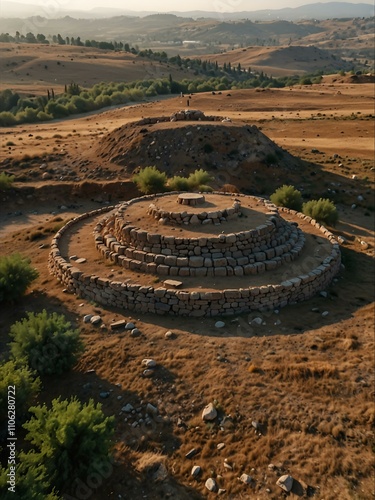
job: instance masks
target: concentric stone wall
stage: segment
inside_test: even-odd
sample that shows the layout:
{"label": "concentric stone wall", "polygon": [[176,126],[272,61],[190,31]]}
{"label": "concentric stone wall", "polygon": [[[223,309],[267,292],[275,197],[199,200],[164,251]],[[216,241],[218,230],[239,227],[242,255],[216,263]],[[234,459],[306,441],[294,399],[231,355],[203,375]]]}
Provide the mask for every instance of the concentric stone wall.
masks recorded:
{"label": "concentric stone wall", "polygon": [[[236,233],[222,234],[217,236],[183,237],[167,236],[160,233],[151,233],[126,222],[127,210],[130,206],[145,201],[145,196],[122,204],[116,212],[103,219],[97,226],[94,233],[97,248],[104,257],[127,269],[165,276],[195,277],[216,276],[238,276],[259,274],[276,268],[295,259],[303,248],[305,240],[303,233],[299,228],[281,218],[276,207],[270,204],[264,207],[271,211],[266,214],[265,223],[253,229]],[[239,215],[240,202],[236,200],[236,214]],[[265,205],[265,200],[257,198],[257,202],[262,201]],[[220,193],[220,196],[233,196]]]}
{"label": "concentric stone wall", "polygon": [[[142,234],[134,228],[129,231],[130,238],[126,245],[119,242],[118,237],[122,237],[124,228],[120,223],[116,226],[117,216],[131,203],[136,203],[138,199],[116,207],[100,209],[83,215],[72,220],[57,233],[52,241],[49,262],[50,271],[73,293],[104,305],[150,313],[201,316],[229,315],[254,310],[262,310],[280,307],[308,299],[328,285],[339,270],[341,261],[339,246],[332,233],[312,219],[299,213],[281,208],[280,213],[289,213],[311,223],[331,242],[331,253],[315,268],[278,284],[266,284],[266,273],[264,285],[260,286],[249,286],[211,291],[170,289],[165,286],[149,286],[112,280],[95,275],[88,274],[72,264],[61,253],[60,244],[65,232],[79,222],[103,214],[103,218],[95,229],[95,244],[104,257],[126,268],[147,272],[151,272],[147,265],[152,265],[152,272],[158,274],[157,267],[161,265],[168,268],[168,274],[162,267],[158,273],[173,276],[176,268],[179,273],[182,269],[189,270],[189,276],[221,276],[215,273],[215,269],[224,268],[227,274],[231,272],[236,275],[236,268],[242,268],[245,274],[255,274],[266,270],[267,262],[273,262],[273,259],[257,260],[256,254],[266,253],[259,246],[258,238],[262,238],[271,231],[276,235],[285,222],[271,204],[269,217],[275,217],[274,221],[267,221],[262,235],[258,228],[251,230],[247,237],[247,242],[255,245],[247,255],[242,253],[247,249],[233,249],[231,256],[216,257],[213,252],[215,244],[235,245],[244,241],[245,235],[235,234],[220,235],[213,241],[200,245],[198,239],[192,243],[186,243],[184,250],[196,252],[200,249],[201,254],[186,255],[181,257],[173,255],[172,250],[181,250],[178,239],[168,240],[168,236],[155,235],[155,242],[149,240],[150,235],[146,232]],[[298,255],[298,250],[303,243],[300,230],[294,225],[288,224],[292,229],[287,242],[274,246],[272,237],[268,242],[275,251],[274,259],[284,256],[284,264]],[[168,244],[172,246],[170,255],[152,252],[153,243],[160,244],[161,250],[168,249]],[[239,264],[240,256],[235,257],[233,252],[241,252],[250,262]],[[215,258],[226,259],[226,265],[214,266]],[[285,252],[276,257],[276,249],[286,244]],[[246,266],[254,266],[254,272],[245,272]],[[205,265],[205,259],[211,259],[212,265]],[[143,245],[141,249],[134,248],[134,243]],[[157,263],[156,255],[164,259]],[[177,261],[165,260],[174,256]],[[117,237],[111,235],[111,230],[117,233]],[[140,198],[152,200],[153,196]],[[132,252],[129,257],[125,256],[127,251]],[[199,267],[194,267],[198,261],[194,257],[199,259]],[[208,253],[202,251],[209,247]],[[156,236],[161,239],[156,241]],[[208,243],[212,244],[211,250]],[[185,260],[177,262],[181,258]]]}

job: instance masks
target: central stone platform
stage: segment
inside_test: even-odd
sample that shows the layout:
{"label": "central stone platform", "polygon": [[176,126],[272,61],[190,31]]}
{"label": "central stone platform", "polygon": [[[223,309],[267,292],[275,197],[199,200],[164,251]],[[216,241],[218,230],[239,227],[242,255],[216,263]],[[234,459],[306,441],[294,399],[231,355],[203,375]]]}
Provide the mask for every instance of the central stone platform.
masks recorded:
{"label": "central stone platform", "polygon": [[[205,194],[204,201],[201,205],[192,207],[192,212],[182,211],[170,212],[169,207],[178,207],[175,193],[156,196],[146,211],[148,196],[122,204],[117,211],[104,225],[97,228],[96,237],[98,248],[105,257],[112,249],[117,255],[116,260],[121,266],[131,270],[160,276],[191,277],[239,276],[260,274],[278,267],[295,259],[304,247],[305,239],[301,230],[295,225],[289,223],[280,216],[276,207],[265,200],[253,197],[242,197],[241,201],[235,197],[222,194]],[[234,200],[230,207],[226,208],[230,199]]]}
{"label": "central stone platform", "polygon": [[204,195],[197,193],[182,193],[178,195],[177,201],[179,204],[186,205],[194,206],[205,203],[205,199]]}

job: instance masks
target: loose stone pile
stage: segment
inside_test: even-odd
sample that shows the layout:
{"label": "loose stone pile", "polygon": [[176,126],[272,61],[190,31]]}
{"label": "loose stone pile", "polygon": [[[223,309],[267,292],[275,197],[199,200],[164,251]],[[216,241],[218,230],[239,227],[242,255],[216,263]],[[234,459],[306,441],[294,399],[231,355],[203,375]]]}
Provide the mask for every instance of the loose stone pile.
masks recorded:
{"label": "loose stone pile", "polygon": [[[102,304],[145,312],[165,313],[196,316],[210,316],[235,314],[252,310],[261,310],[283,306],[307,299],[327,286],[340,268],[340,255],[339,246],[332,234],[309,217],[284,209],[280,210],[265,199],[219,193],[205,194],[198,204],[188,206],[177,201],[182,199],[177,192],[163,195],[142,197],[125,202],[118,206],[89,213],[70,222],[58,232],[53,240],[49,263],[51,272],[73,292]],[[65,231],[81,219],[97,216],[108,211],[97,224],[94,231],[94,241],[97,249],[103,257],[131,273],[139,273],[167,278],[163,286],[143,285],[128,281],[115,281],[95,275],[85,274],[81,269],[61,255],[59,245]],[[267,271],[272,271],[297,259],[304,247],[305,237],[297,223],[287,221],[281,216],[287,212],[307,221],[320,230],[331,245],[331,250],[317,267],[277,284],[267,284]],[[223,280],[221,289],[205,289],[201,278]],[[265,278],[262,286],[251,286],[252,275],[264,274]],[[239,280],[239,288],[225,288],[225,280],[228,276]],[[184,289],[184,279],[196,280],[196,290]],[[252,227],[251,214],[255,214],[256,226]],[[256,206],[258,211],[250,210],[249,206]]]}

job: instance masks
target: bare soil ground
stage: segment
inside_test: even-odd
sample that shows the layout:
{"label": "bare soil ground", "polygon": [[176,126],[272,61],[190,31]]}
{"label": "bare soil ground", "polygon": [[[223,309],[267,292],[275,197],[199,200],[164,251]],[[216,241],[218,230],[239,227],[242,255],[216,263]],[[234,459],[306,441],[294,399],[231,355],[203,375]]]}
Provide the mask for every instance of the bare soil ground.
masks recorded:
{"label": "bare soil ground", "polygon": [[[186,98],[175,97],[168,100],[108,110],[103,113],[51,123],[1,129],[1,170],[16,175],[17,181],[11,192],[2,192],[0,210],[0,254],[18,251],[29,257],[40,274],[26,296],[12,307],[2,307],[0,322],[0,349],[6,358],[9,327],[29,310],[63,312],[80,330],[87,349],[73,371],[59,378],[44,379],[39,401],[48,403],[53,397],[77,395],[84,401],[91,397],[103,404],[104,412],[116,416],[115,461],[107,478],[95,485],[85,482],[87,498],[175,499],[215,498],[204,486],[207,477],[215,477],[223,492],[223,499],[285,498],[275,483],[279,474],[290,473],[296,480],[291,498],[344,499],[372,499],[374,490],[374,254],[373,85],[335,84],[260,92],[246,91],[191,96],[191,107],[260,127],[264,134],[295,157],[303,159],[298,168],[259,165],[256,170],[237,173],[236,186],[249,192],[270,194],[274,187],[288,181],[310,196],[330,196],[337,201],[340,220],[333,232],[346,238],[342,250],[344,267],[324,297],[318,296],[307,302],[262,315],[263,323],[258,326],[251,322],[257,314],[225,319],[225,328],[215,328],[215,320],[129,314],[125,311],[104,308],[64,292],[47,270],[50,237],[59,225],[74,215],[103,205],[134,197],[137,193],[123,165],[101,160],[97,155],[103,136],[128,122],[147,116],[167,115],[186,106]],[[132,426],[135,419],[120,410],[128,402],[144,414],[147,401],[158,407],[159,416],[149,426]],[[123,318],[134,321],[142,336],[134,338],[124,331],[111,332],[110,322]],[[224,422],[208,424],[201,421],[202,408],[214,401]],[[149,356],[158,362],[153,379],[143,378],[141,361]],[[100,313],[104,328],[83,324],[83,314]],[[73,485],[66,485],[66,493],[78,499],[81,493]],[[196,480],[190,474],[193,464],[202,466],[202,474]],[[249,486],[237,480],[244,471],[254,479]],[[198,452],[191,460],[184,456],[194,447]],[[99,392],[109,390],[110,398],[100,399]],[[174,331],[174,338],[164,338],[168,330]],[[257,431],[251,423],[260,423]],[[210,143],[217,145],[214,134]]]}

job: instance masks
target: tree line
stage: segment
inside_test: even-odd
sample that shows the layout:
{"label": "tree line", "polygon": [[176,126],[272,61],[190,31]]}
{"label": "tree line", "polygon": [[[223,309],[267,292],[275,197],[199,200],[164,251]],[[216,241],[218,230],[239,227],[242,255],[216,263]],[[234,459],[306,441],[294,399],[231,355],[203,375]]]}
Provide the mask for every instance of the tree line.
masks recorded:
{"label": "tree line", "polygon": [[239,89],[262,88],[280,88],[301,83],[307,84],[320,81],[321,76],[310,77],[289,77],[275,78],[262,74],[249,76],[251,77],[236,80],[233,76],[197,77],[193,79],[184,79],[180,81],[176,81],[172,78],[136,80],[131,82],[109,83],[103,82],[95,85],[89,89],[84,89],[74,82],[65,86],[65,92],[56,95],[53,89],[47,91],[46,96],[21,97],[17,92],[7,89],[0,92],[0,126],[11,126],[22,123],[29,123],[63,118],[72,115],[98,110],[109,106],[125,104],[129,102],[140,101],[146,98],[161,95],[184,93],[215,92]]}

